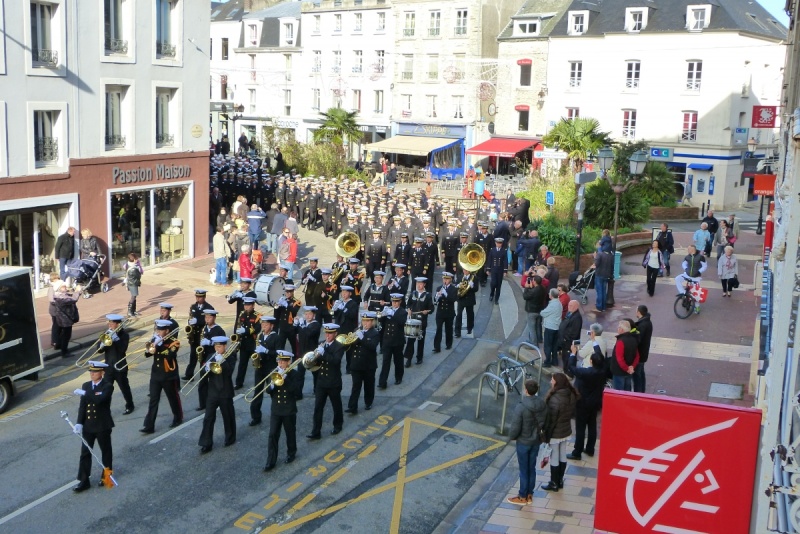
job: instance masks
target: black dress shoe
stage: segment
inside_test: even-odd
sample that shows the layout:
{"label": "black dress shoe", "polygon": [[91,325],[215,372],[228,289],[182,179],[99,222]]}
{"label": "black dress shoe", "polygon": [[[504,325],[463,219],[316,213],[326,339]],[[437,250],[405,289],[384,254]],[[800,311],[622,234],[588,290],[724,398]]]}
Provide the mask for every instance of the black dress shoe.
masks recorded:
{"label": "black dress shoe", "polygon": [[452,346],[453,345],[447,345],[445,348],[445,350],[451,350]]}
{"label": "black dress shoe", "polygon": [[154,433],[154,429],[142,428],[139,431],[144,434],[152,434]]}
{"label": "black dress shoe", "polygon": [[319,440],[321,439],[321,435],[317,434],[310,434],[305,437],[310,440]]}
{"label": "black dress shoe", "polygon": [[372,406],[373,405],[366,405],[365,408],[365,410],[371,410]]}
{"label": "black dress shoe", "polygon": [[85,481],[80,483],[72,488],[74,493],[79,493],[89,489],[91,486],[90,482],[87,480]]}
{"label": "black dress shoe", "polygon": [[418,365],[422,364],[424,362],[421,360],[417,360],[416,363]]}
{"label": "black dress shoe", "polygon": [[199,411],[205,411],[205,407],[198,407],[194,410]]}
{"label": "black dress shoe", "polygon": [[256,426],[262,423],[261,422],[260,420],[251,420],[248,424],[248,426]]}
{"label": "black dress shoe", "polygon": [[224,445],[226,447],[230,446],[236,443],[236,439],[235,438],[233,439],[225,442]]}
{"label": "black dress shoe", "polygon": [[411,366],[411,360],[406,360],[405,364],[405,368],[410,368]]}
{"label": "black dress shoe", "polygon": [[352,410],[354,409],[347,408],[344,412],[349,414],[353,414],[353,415],[357,414],[357,410]]}
{"label": "black dress shoe", "polygon": [[383,390],[387,389],[387,385],[385,384],[380,384],[376,387],[379,387],[377,388]]}
{"label": "black dress shoe", "polygon": [[574,460],[579,461],[581,460],[581,454],[573,451],[573,452],[567,455],[566,458],[570,460]]}
{"label": "black dress shoe", "polygon": [[331,432],[331,435],[336,435],[340,433],[341,431],[341,429],[334,428]]}
{"label": "black dress shoe", "polygon": [[269,464],[265,466],[263,470],[264,472],[268,472],[275,468],[275,464]]}
{"label": "black dress shoe", "polygon": [[126,407],[125,412],[124,410],[123,415],[127,415],[133,412],[135,408],[132,406],[128,407]]}
{"label": "black dress shoe", "polygon": [[98,482],[98,487],[104,487],[104,483],[102,479]]}
{"label": "black dress shoe", "polygon": [[211,451],[212,450],[212,446],[203,446],[205,447],[201,447],[200,452],[201,454],[205,454]]}
{"label": "black dress shoe", "polygon": [[593,452],[595,451],[588,452],[590,451],[585,451],[582,453],[590,457],[593,457],[595,453]]}
{"label": "black dress shoe", "polygon": [[402,380],[396,380],[395,383],[395,385],[400,385],[402,382]]}
{"label": "black dress shoe", "polygon": [[435,353],[440,353],[441,351],[441,349],[435,348],[432,351],[432,353],[437,354]]}
{"label": "black dress shoe", "polygon": [[471,335],[472,334],[472,330],[468,330],[467,333],[467,335]]}
{"label": "black dress shoe", "polygon": [[295,459],[295,455],[294,454],[287,456],[285,463],[288,464],[292,463]]}
{"label": "black dress shoe", "polygon": [[234,388],[234,390],[239,390],[243,388],[243,385],[235,385]]}
{"label": "black dress shoe", "polygon": [[181,425],[184,422],[181,420],[179,421],[173,421],[169,426],[169,428],[175,428]]}
{"label": "black dress shoe", "polygon": [[458,339],[459,338],[461,338],[461,334],[454,334],[454,337]]}
{"label": "black dress shoe", "polygon": [[182,379],[184,381],[191,381],[193,377],[187,376],[183,376]]}

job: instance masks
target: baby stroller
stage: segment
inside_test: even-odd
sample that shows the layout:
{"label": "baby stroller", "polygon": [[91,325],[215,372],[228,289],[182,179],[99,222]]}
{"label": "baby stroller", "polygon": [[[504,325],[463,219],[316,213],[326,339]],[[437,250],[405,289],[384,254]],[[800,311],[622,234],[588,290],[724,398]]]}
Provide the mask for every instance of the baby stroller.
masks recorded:
{"label": "baby stroller", "polygon": [[573,271],[569,276],[569,290],[579,296],[582,304],[587,304],[588,302],[587,292],[594,287],[594,282],[595,268],[591,267],[581,274],[579,271]]}
{"label": "baby stroller", "polygon": [[109,291],[108,283],[103,281],[104,275],[100,268],[106,260],[106,255],[100,254],[90,258],[73,260],[67,264],[67,274],[73,281],[73,287],[78,284],[82,286],[82,297],[86,299],[91,298],[92,294],[99,290],[104,293]]}

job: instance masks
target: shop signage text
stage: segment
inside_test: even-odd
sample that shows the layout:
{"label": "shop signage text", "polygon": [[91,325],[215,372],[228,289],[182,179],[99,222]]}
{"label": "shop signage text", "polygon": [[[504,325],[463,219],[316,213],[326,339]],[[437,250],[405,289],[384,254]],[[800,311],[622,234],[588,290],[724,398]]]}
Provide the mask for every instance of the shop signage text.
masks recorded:
{"label": "shop signage text", "polygon": [[183,178],[188,178],[191,173],[191,167],[187,165],[172,165],[158,164],[153,167],[138,167],[131,169],[125,169],[118,167],[113,167],[112,174],[113,184],[126,184],[146,182],[157,180],[165,180]]}
{"label": "shop signage text", "polygon": [[298,121],[278,119],[274,121],[274,125],[278,128],[289,129],[296,129],[298,126]]}
{"label": "shop signage text", "polygon": [[398,134],[402,135],[448,137],[461,138],[466,137],[466,127],[461,125],[436,125],[424,124],[398,123]]}

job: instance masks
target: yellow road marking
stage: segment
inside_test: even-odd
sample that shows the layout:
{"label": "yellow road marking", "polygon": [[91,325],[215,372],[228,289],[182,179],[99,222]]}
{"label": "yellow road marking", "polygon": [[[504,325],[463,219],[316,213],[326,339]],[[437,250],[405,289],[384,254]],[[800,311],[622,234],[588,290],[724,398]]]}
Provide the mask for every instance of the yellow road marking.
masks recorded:
{"label": "yellow road marking", "polygon": [[403,504],[403,494],[405,486],[405,478],[407,467],[407,462],[408,448],[410,437],[410,424],[406,423],[404,425],[400,448],[399,467],[397,474],[395,493],[393,506],[392,517],[390,525],[390,534],[399,534],[400,520]]}

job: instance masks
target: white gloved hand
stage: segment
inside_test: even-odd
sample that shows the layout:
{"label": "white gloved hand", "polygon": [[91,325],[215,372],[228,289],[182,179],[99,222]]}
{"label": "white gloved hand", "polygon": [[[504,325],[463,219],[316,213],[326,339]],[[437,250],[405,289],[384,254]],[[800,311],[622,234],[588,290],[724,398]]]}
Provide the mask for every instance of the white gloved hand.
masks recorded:
{"label": "white gloved hand", "polygon": [[264,347],[260,345],[258,345],[255,350],[256,353],[263,354],[267,353],[267,349]]}
{"label": "white gloved hand", "polygon": [[111,336],[112,340],[115,342],[119,341],[120,340],[119,336],[115,333],[112,333]]}
{"label": "white gloved hand", "polygon": [[316,278],[313,276],[309,276],[309,281],[312,282],[317,282]]}
{"label": "white gloved hand", "polygon": [[362,340],[364,337],[364,333],[362,330],[358,330],[356,333],[356,337],[360,340]]}
{"label": "white gloved hand", "polygon": [[245,328],[243,327],[238,327],[235,332],[240,335],[244,334],[245,332]]}
{"label": "white gloved hand", "polygon": [[213,358],[214,361],[217,362],[222,362],[223,360],[223,356],[220,354],[215,354]]}
{"label": "white gloved hand", "polygon": [[294,327],[295,326],[299,326],[300,324],[300,318],[298,318],[296,317],[293,322]]}
{"label": "white gloved hand", "polygon": [[79,389],[75,389],[73,393],[76,395],[83,396],[86,394],[85,390],[78,388]]}
{"label": "white gloved hand", "polygon": [[207,373],[210,372],[210,366],[211,360],[209,360],[204,366],[204,368]]}
{"label": "white gloved hand", "polygon": [[470,281],[469,284],[468,284],[470,288],[474,288],[474,282]]}
{"label": "white gloved hand", "polygon": [[163,340],[164,339],[159,336],[155,335],[153,339],[153,345],[158,345],[162,343]]}
{"label": "white gloved hand", "polygon": [[189,325],[193,326],[197,324],[197,319],[195,318],[190,318],[188,322]]}
{"label": "white gloved hand", "polygon": [[79,435],[82,433],[83,424],[75,424],[73,428],[73,433]]}
{"label": "white gloved hand", "polygon": [[211,344],[211,340],[204,338],[203,338],[200,343],[201,346],[210,346]]}
{"label": "white gloved hand", "polygon": [[323,355],[324,351],[324,348],[322,347],[317,347],[319,348],[315,349],[314,353],[319,356]]}
{"label": "white gloved hand", "polygon": [[113,330],[109,328],[108,330],[107,328],[106,334],[110,336],[114,334],[114,330]]}
{"label": "white gloved hand", "polygon": [[288,303],[287,299],[285,297],[281,297],[278,302],[279,307],[287,307]]}

